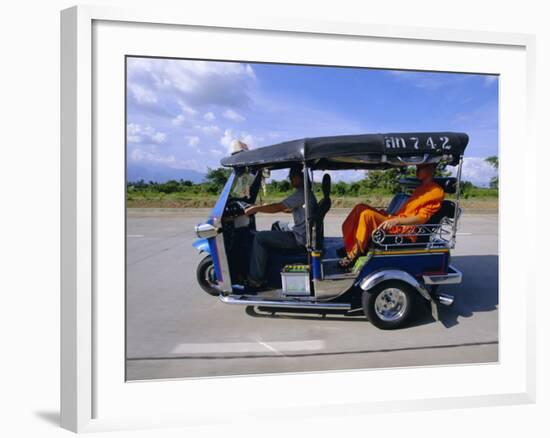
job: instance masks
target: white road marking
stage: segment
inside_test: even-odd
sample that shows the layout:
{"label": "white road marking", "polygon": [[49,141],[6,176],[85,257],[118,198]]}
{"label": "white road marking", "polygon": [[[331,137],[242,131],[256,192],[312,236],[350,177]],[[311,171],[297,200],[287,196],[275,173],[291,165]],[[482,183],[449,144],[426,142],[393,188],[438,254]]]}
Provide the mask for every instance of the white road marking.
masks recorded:
{"label": "white road marking", "polygon": [[144,235],[136,234],[134,235],[127,235],[128,238],[139,238],[144,237]]}
{"label": "white road marking", "polygon": [[471,235],[474,233],[466,233],[468,232],[461,233],[459,232],[455,234],[460,235]]}
{"label": "white road marking", "polygon": [[222,343],[187,343],[179,344],[170,352],[173,354],[182,354],[229,353],[259,353],[268,350],[280,355],[283,352],[321,350],[326,346],[324,340],[307,340],[305,341],[293,341],[273,342],[267,343],[262,341],[258,342],[244,342]]}
{"label": "white road marking", "polygon": [[279,355],[283,355],[283,353],[282,353],[276,349],[271,346],[271,345],[267,343],[262,341],[258,341],[261,345],[270,350],[276,354]]}

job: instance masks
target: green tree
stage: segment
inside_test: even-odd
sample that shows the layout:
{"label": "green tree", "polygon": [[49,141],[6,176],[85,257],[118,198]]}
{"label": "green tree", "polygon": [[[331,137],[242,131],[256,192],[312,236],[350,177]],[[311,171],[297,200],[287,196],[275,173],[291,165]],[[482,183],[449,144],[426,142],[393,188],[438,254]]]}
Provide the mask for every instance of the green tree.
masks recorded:
{"label": "green tree", "polygon": [[174,193],[180,191],[180,186],[179,182],[174,180],[170,180],[165,183],[159,184],[158,187],[158,191],[164,193]]}
{"label": "green tree", "polygon": [[497,176],[491,178],[490,183],[490,188],[498,189],[499,181],[498,177],[498,173],[499,161],[497,156],[490,156],[486,158],[485,157],[485,161],[495,168],[497,171]]}
{"label": "green tree", "polygon": [[447,177],[451,176],[451,171],[447,170],[445,165],[438,164],[434,175],[436,177]]}
{"label": "green tree", "polygon": [[338,181],[337,183],[332,186],[332,192],[336,195],[340,197],[342,197],[346,195],[348,191],[349,187],[348,184],[343,181]]}
{"label": "green tree", "polygon": [[145,189],[149,186],[148,185],[143,179],[141,179],[135,182],[128,182],[128,186],[137,189]]}
{"label": "green tree", "polygon": [[279,182],[279,190],[282,192],[288,192],[291,188],[290,182],[286,179]]}
{"label": "green tree", "polygon": [[392,168],[384,170],[367,170],[366,177],[363,183],[364,187],[368,190],[377,190],[390,193],[398,193],[400,190],[399,179],[406,177],[414,177],[414,168]]}
{"label": "green tree", "polygon": [[462,196],[466,199],[470,197],[472,190],[476,187],[469,181],[461,181],[460,186],[460,192]]}
{"label": "green tree", "polygon": [[221,190],[227,181],[231,173],[231,170],[226,168],[219,168],[215,169],[207,168],[206,182],[210,184],[210,186],[216,189],[215,192]]}

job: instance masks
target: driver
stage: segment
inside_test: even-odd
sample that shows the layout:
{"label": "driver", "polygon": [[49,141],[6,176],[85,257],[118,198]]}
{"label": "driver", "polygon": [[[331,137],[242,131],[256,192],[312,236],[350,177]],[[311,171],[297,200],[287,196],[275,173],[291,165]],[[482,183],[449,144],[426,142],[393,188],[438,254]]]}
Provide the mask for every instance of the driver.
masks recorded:
{"label": "driver", "polygon": [[417,165],[416,177],[422,182],[413,192],[404,205],[393,215],[389,215],[385,212],[374,208],[366,204],[358,204],[353,209],[342,224],[342,229],[346,256],[338,262],[342,268],[349,269],[360,255],[364,253],[368,245],[372,233],[378,226],[390,233],[399,233],[408,232],[406,225],[413,225],[426,223],[432,215],[438,211],[444,198],[444,192],[440,185],[432,180],[437,166],[432,163]]}
{"label": "driver", "polygon": [[[270,248],[282,248],[289,249],[303,247],[306,243],[306,227],[304,187],[304,176],[301,167],[292,167],[289,172],[289,177],[291,185],[295,190],[292,194],[281,202],[258,206],[254,205],[245,209],[245,215],[251,215],[259,212],[266,213],[276,213],[290,211],[293,216],[294,225],[291,231],[260,231],[256,233],[253,242],[248,277],[246,282],[248,287],[255,289],[259,289],[265,286],[265,272]],[[311,213],[316,210],[317,202],[314,195],[310,189],[308,198]]]}

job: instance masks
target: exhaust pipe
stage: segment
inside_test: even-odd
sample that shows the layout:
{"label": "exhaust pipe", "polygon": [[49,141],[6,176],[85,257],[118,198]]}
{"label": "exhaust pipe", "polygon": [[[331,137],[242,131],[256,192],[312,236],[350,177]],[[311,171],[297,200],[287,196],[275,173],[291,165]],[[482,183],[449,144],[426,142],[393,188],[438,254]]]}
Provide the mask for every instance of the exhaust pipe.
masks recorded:
{"label": "exhaust pipe", "polygon": [[451,306],[454,302],[454,297],[450,295],[442,293],[440,293],[436,295],[436,297],[439,303],[445,306]]}

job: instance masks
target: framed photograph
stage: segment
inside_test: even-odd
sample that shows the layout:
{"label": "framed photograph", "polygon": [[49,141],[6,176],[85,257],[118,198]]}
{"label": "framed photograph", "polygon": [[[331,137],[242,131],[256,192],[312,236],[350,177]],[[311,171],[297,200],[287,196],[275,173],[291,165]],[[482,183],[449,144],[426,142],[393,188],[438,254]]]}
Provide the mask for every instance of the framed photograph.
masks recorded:
{"label": "framed photograph", "polygon": [[[534,263],[534,241],[522,236],[524,212],[535,209],[535,171],[528,165],[538,155],[532,135],[534,40],[533,36],[351,23],[236,18],[78,6],[61,12],[62,148],[62,389],[61,424],[70,431],[85,431],[224,423],[240,418],[304,417],[525,403],[534,402]],[[223,408],[212,415],[212,401]]]}

